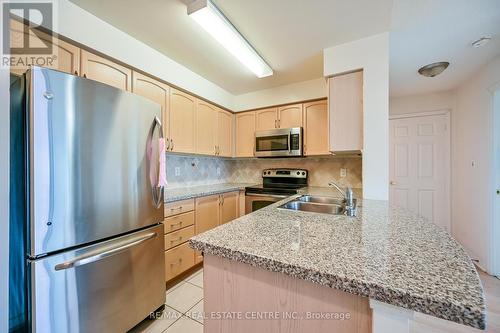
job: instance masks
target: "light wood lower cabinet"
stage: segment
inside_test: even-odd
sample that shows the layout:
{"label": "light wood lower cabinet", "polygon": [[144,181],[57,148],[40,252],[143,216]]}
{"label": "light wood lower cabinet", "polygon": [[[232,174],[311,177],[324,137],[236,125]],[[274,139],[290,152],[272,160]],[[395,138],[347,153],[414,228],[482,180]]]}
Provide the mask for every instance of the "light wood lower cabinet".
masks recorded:
{"label": "light wood lower cabinet", "polygon": [[222,200],[220,207],[220,214],[219,225],[221,225],[237,218],[239,211],[239,192],[228,192],[220,195]]}
{"label": "light wood lower cabinet", "polygon": [[81,66],[82,76],[103,83],[110,85],[122,90],[131,91],[132,79],[132,71],[131,69],[118,64],[110,60],[82,49],[81,54]]}
{"label": "light wood lower cabinet", "polygon": [[195,209],[195,230],[196,234],[199,234],[209,230],[219,225],[220,211],[220,195],[212,195],[210,196],[196,198]]}
{"label": "light wood lower cabinet", "polygon": [[255,133],[255,112],[246,112],[244,113],[235,115],[236,121],[236,149],[235,153],[236,157],[254,157]]}
{"label": "light wood lower cabinet", "polygon": [[164,236],[165,250],[167,250],[171,248],[181,244],[187,241],[193,236],[194,236],[194,225],[193,225],[186,227],[173,232],[169,233]]}
{"label": "light wood lower cabinet", "polygon": [[303,106],[304,132],[304,154],[308,156],[317,155],[326,155],[330,154],[329,150],[328,117],[328,109],[326,100],[314,101],[316,102],[305,103]]}
{"label": "light wood lower cabinet", "polygon": [[193,235],[202,233],[239,217],[240,195],[241,190],[220,194],[173,202],[165,204],[165,210],[164,228],[165,232],[164,239],[165,245],[166,281],[170,280],[203,260],[203,256],[201,252],[195,251],[189,248],[188,241]]}
{"label": "light wood lower cabinet", "polygon": [[165,271],[166,281],[170,280],[190,268],[194,265],[194,251],[187,242],[166,251],[165,254]]}

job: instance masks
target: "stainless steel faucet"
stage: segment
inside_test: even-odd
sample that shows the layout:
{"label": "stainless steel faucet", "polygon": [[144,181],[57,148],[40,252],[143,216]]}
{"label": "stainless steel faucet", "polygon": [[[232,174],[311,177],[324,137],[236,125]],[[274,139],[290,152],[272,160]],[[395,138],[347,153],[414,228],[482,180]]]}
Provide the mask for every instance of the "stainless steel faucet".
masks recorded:
{"label": "stainless steel faucet", "polygon": [[356,212],[356,201],[353,196],[353,191],[351,187],[347,187],[345,188],[347,189],[343,190],[336,184],[337,183],[332,182],[328,183],[328,185],[333,187],[341,193],[344,198],[346,213],[347,216],[355,216]]}

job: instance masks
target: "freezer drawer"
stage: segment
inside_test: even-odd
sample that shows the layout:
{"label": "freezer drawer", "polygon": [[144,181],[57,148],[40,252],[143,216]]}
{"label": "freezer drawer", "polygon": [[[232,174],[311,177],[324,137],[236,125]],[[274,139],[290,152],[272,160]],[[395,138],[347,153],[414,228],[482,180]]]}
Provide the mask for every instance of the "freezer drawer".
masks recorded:
{"label": "freezer drawer", "polygon": [[34,332],[80,332],[125,332],[145,318],[153,311],[165,303],[165,280],[163,224],[151,228],[94,245],[32,261],[30,261],[32,326]]}

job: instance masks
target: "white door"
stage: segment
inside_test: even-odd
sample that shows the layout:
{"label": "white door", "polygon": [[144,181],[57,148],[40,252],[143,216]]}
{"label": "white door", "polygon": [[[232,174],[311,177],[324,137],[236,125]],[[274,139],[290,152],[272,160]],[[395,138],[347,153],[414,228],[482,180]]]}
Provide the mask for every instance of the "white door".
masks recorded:
{"label": "white door", "polygon": [[391,204],[406,208],[424,217],[450,232],[450,193],[449,189],[450,175],[450,145],[449,112],[444,112],[436,114],[413,116],[408,115],[390,119],[390,191],[389,196]]}

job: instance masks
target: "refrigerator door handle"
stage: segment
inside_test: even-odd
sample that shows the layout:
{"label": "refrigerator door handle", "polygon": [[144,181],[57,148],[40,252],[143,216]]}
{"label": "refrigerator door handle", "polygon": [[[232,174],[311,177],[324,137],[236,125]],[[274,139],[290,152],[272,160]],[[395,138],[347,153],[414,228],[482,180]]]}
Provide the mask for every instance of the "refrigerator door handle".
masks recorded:
{"label": "refrigerator door handle", "polygon": [[[160,161],[158,161],[158,173],[156,179],[151,179],[151,183],[153,200],[155,207],[158,208],[161,206],[164,188],[164,185],[158,186],[158,182],[160,175]],[[160,128],[159,129],[159,138],[163,138],[163,131],[162,124],[159,118],[155,116],[153,125],[152,126],[149,141],[152,146],[153,137],[156,127]],[[151,169],[153,168],[152,161],[152,154],[148,154],[149,156],[149,172],[150,176],[153,175],[154,170]],[[152,147],[148,148],[152,150]],[[163,151],[159,153],[164,153]]]}
{"label": "refrigerator door handle", "polygon": [[82,255],[68,261],[55,265],[55,270],[58,271],[76,267],[95,262],[104,259],[122,252],[130,248],[138,245],[144,242],[157,236],[157,232],[153,232],[148,234],[140,236],[130,240],[126,243],[113,247],[107,247],[101,251],[93,251],[87,254]]}

